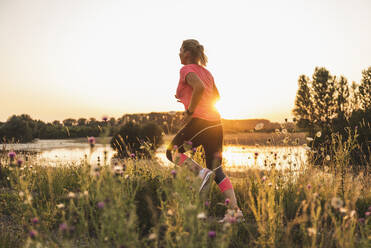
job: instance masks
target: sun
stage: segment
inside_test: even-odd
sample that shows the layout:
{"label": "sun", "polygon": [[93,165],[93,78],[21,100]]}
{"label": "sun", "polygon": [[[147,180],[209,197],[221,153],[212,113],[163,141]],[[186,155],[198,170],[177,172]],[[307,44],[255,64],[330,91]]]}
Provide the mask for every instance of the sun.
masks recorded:
{"label": "sun", "polygon": [[245,113],[241,113],[239,109],[228,101],[223,101],[223,99],[220,99],[217,103],[216,101],[215,107],[219,112],[221,114],[221,118],[226,119],[245,119],[247,118],[247,114]]}

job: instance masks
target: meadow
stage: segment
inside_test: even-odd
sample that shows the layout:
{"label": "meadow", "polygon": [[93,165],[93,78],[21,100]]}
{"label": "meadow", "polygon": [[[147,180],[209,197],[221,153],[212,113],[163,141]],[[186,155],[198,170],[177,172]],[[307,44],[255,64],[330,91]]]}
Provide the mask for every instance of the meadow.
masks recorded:
{"label": "meadow", "polygon": [[[371,240],[371,176],[367,170],[355,172],[349,169],[350,145],[345,143],[335,146],[335,156],[328,159],[321,165],[315,165],[305,162],[294,169],[290,166],[284,170],[279,170],[273,166],[277,161],[268,161],[268,167],[263,170],[256,168],[237,173],[226,171],[231,178],[239,205],[244,215],[244,221],[238,221],[217,187],[214,183],[208,198],[201,199],[198,194],[200,181],[188,171],[180,167],[164,167],[156,159],[144,160],[133,157],[123,160],[117,160],[112,163],[103,159],[98,162],[87,157],[76,163],[64,163],[54,167],[44,166],[31,157],[26,160],[21,154],[9,153],[1,155],[0,192],[0,247],[369,247]],[[200,151],[192,155],[195,160],[203,164]],[[282,158],[278,158],[280,163],[289,163]],[[219,222],[226,215],[226,222]]]}

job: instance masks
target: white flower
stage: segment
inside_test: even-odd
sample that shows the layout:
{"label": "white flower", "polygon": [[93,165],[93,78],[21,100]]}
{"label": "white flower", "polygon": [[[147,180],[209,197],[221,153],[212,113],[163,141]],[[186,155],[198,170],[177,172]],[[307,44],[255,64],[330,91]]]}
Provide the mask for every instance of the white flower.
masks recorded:
{"label": "white flower", "polygon": [[75,198],[76,196],[77,195],[73,192],[69,192],[68,195],[69,198]]}
{"label": "white flower", "polygon": [[317,138],[321,137],[322,134],[321,131],[319,131],[316,133],[316,137],[319,137]]}
{"label": "white flower", "polygon": [[313,138],[309,137],[306,137],[307,141],[313,141]]}
{"label": "white flower", "polygon": [[61,209],[65,207],[66,206],[62,203],[56,205],[58,209]]}
{"label": "white flower", "polygon": [[255,130],[260,130],[264,128],[264,123],[258,123],[257,125],[256,123]]}
{"label": "white flower", "polygon": [[308,234],[309,236],[313,236],[316,235],[317,232],[316,232],[315,228],[307,228]]}
{"label": "white flower", "polygon": [[202,212],[198,214],[197,217],[198,219],[202,219],[202,220],[206,219],[206,216],[204,212]]}
{"label": "white flower", "polygon": [[20,197],[22,198],[24,196],[24,192],[20,191],[19,194]]}
{"label": "white flower", "polygon": [[340,199],[336,197],[333,197],[331,201],[331,205],[336,209],[338,209],[342,207],[343,205],[343,201]]}
{"label": "white flower", "polygon": [[329,161],[330,161],[331,157],[328,155],[326,155],[326,160]]}
{"label": "white flower", "polygon": [[155,233],[151,233],[148,238],[149,240],[153,240],[157,238],[157,235]]}
{"label": "white flower", "polygon": [[347,209],[342,207],[338,210],[342,213],[347,213]]}

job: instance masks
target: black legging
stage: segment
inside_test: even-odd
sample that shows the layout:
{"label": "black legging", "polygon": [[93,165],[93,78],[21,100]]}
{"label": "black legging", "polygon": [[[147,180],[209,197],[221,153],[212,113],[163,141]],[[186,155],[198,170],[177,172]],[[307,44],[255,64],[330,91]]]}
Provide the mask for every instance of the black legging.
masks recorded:
{"label": "black legging", "polygon": [[176,135],[168,147],[166,153],[167,158],[172,162],[172,151],[175,144],[178,148],[178,153],[184,153],[185,151],[183,145],[185,142],[190,141],[192,142],[192,149],[201,145],[204,147],[206,163],[207,168],[211,170],[215,170],[215,182],[218,184],[226,177],[221,167],[222,159],[223,135],[223,129],[220,121],[213,122],[198,118],[192,118]]}

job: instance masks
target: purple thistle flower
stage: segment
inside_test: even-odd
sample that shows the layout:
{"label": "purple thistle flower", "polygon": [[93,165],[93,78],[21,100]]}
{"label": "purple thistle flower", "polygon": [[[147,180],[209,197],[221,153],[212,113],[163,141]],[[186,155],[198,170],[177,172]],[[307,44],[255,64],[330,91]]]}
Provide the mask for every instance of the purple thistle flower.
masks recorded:
{"label": "purple thistle flower", "polygon": [[365,218],[360,218],[358,220],[360,223],[364,223],[365,222]]}
{"label": "purple thistle flower", "polygon": [[65,223],[61,223],[59,226],[59,230],[62,231],[66,231],[68,227],[66,223],[64,222]]}
{"label": "purple thistle flower", "polygon": [[89,137],[88,140],[88,142],[91,146],[95,144],[96,142],[95,137]]}
{"label": "purple thistle flower", "polygon": [[228,198],[226,198],[225,201],[225,205],[228,205],[230,203],[230,199]]}
{"label": "purple thistle flower", "polygon": [[18,166],[21,166],[23,164],[23,160],[22,159],[18,159],[17,162]]}
{"label": "purple thistle flower", "polygon": [[36,217],[35,217],[31,219],[32,224],[38,224],[39,223],[39,219]]}
{"label": "purple thistle flower", "polygon": [[176,178],[177,171],[176,170],[172,170],[171,173],[174,178]]}
{"label": "purple thistle flower", "polygon": [[38,233],[36,230],[32,230],[29,232],[29,236],[33,239],[37,237]]}
{"label": "purple thistle flower", "polygon": [[308,190],[311,189],[311,184],[308,184],[307,187]]}
{"label": "purple thistle flower", "polygon": [[100,209],[103,209],[105,205],[106,204],[102,201],[101,201],[97,203],[97,207]]}
{"label": "purple thistle flower", "polygon": [[214,231],[210,231],[209,230],[208,235],[210,238],[215,238],[216,236],[216,232]]}
{"label": "purple thistle flower", "polygon": [[190,141],[186,141],[186,144],[191,145],[192,145],[192,142]]}
{"label": "purple thistle flower", "polygon": [[8,153],[9,158],[12,160],[15,158],[16,154],[14,151],[12,151]]}
{"label": "purple thistle flower", "polygon": [[177,150],[178,148],[177,144],[176,146],[175,144],[173,147],[173,150]]}
{"label": "purple thistle flower", "polygon": [[130,156],[131,158],[135,158],[135,154],[133,153],[131,153]]}
{"label": "purple thistle flower", "polygon": [[107,116],[103,116],[102,119],[102,120],[106,122],[108,119],[108,117]]}
{"label": "purple thistle flower", "polygon": [[208,207],[210,206],[210,202],[209,201],[205,201],[205,206]]}
{"label": "purple thistle flower", "polygon": [[198,151],[197,150],[197,148],[195,147],[191,150],[194,152]]}
{"label": "purple thistle flower", "polygon": [[365,212],[365,216],[370,216],[371,214],[371,212]]}

